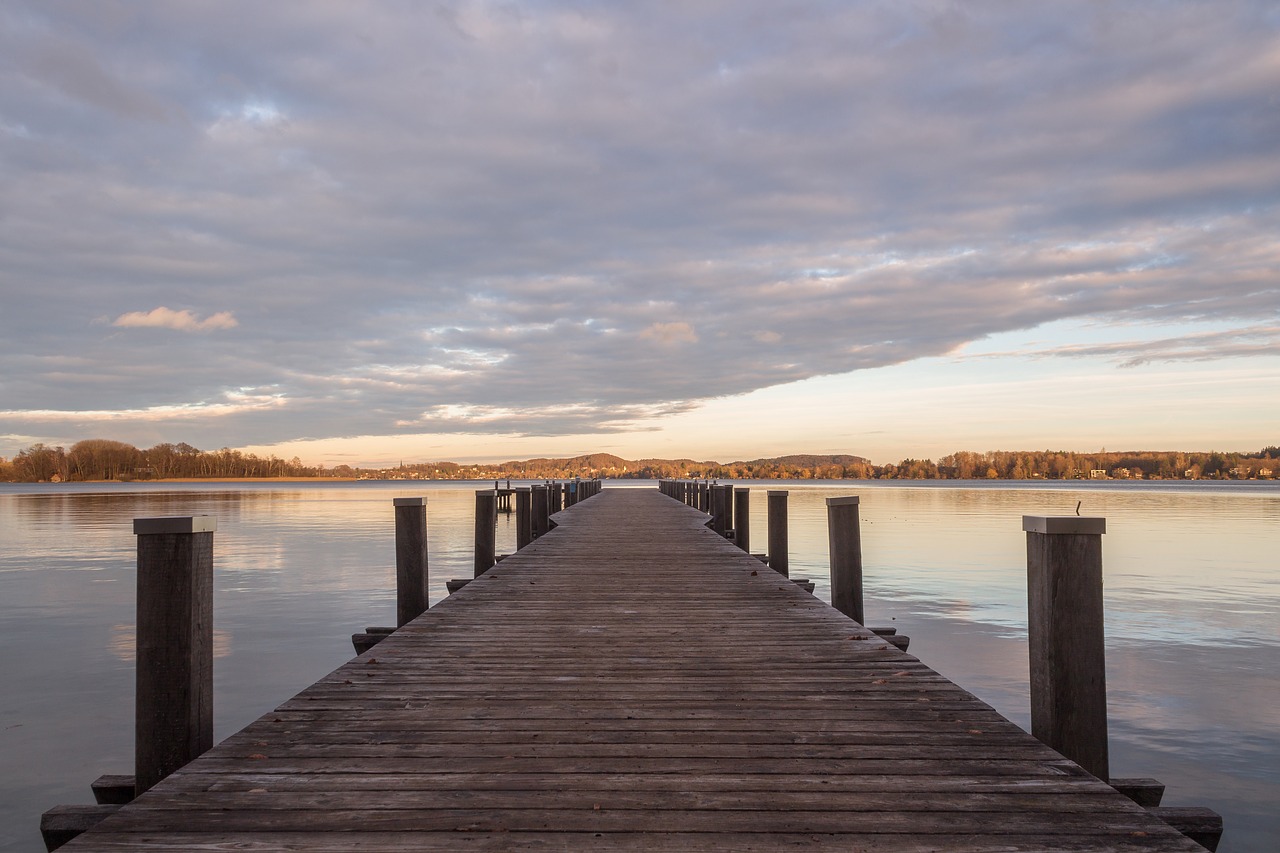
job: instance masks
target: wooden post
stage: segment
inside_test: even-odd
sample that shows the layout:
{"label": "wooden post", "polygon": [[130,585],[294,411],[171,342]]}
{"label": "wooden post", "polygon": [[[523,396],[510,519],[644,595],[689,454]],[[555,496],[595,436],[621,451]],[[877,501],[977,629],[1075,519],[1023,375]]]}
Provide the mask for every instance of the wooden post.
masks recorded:
{"label": "wooden post", "polygon": [[734,502],[733,498],[735,490],[733,484],[724,484],[720,487],[723,491],[724,495],[723,503],[724,509],[724,535],[728,536],[729,532],[734,529]]}
{"label": "wooden post", "polygon": [[563,485],[557,481],[552,483],[548,486],[549,508],[549,514],[554,514],[563,510]]}
{"label": "wooden post", "polygon": [[476,490],[476,501],[474,548],[474,577],[479,577],[496,563],[496,490]]}
{"label": "wooden post", "polygon": [[789,552],[787,506],[788,492],[784,490],[769,490],[767,494],[768,557],[770,567],[784,576],[789,576]]}
{"label": "wooden post", "polygon": [[711,528],[717,535],[724,537],[726,530],[726,514],[725,510],[726,496],[725,488],[719,485],[712,485],[710,492],[710,500]]}
{"label": "wooden post", "polygon": [[428,545],[426,523],[426,497],[393,499],[395,519],[397,582],[397,627],[402,627],[429,608],[428,586]]}
{"label": "wooden post", "polygon": [[1109,779],[1101,540],[1106,518],[1069,516],[1023,516],[1023,529],[1027,535],[1028,587],[1028,623],[1032,735],[1104,781]]}
{"label": "wooden post", "polygon": [[217,522],[212,516],[135,518],[133,531],[137,537],[137,568],[135,765],[136,794],[142,793],[213,746],[213,536]]}
{"label": "wooden post", "polygon": [[515,487],[515,498],[517,550],[524,548],[532,541],[532,520],[531,491],[531,487]]}
{"label": "wooden post", "polygon": [[734,491],[734,519],[735,541],[739,548],[749,553],[750,532],[749,527],[749,507],[750,491],[746,488],[739,488]]}
{"label": "wooden post", "polygon": [[531,487],[531,531],[532,539],[536,540],[547,533],[549,528],[548,519],[549,513],[547,489],[545,485],[536,484]]}
{"label": "wooden post", "polygon": [[826,498],[828,517],[829,553],[832,603],[834,608],[860,624],[865,624],[863,593],[863,571],[860,538],[859,511],[859,496]]}

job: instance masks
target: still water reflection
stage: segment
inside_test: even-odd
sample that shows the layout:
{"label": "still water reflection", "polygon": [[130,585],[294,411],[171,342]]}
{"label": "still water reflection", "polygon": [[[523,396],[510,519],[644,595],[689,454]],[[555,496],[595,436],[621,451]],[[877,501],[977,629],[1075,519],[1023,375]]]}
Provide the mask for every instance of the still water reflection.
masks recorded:
{"label": "still water reflection", "polygon": [[[1168,784],[1167,805],[1209,805],[1226,815],[1225,853],[1277,850],[1280,792],[1280,592],[1276,567],[1280,488],[1108,484],[1088,489],[940,484],[906,486],[860,483],[753,483],[752,524],[759,551],[766,526],[764,488],[789,488],[792,574],[816,580],[816,594],[828,600],[825,497],[860,493],[868,621],[895,625],[912,637],[912,652],[1022,725],[1028,725],[1023,514],[1087,514],[1109,518],[1104,544],[1113,773],[1160,778]],[[132,769],[134,517],[209,514],[219,520],[215,540],[215,724],[221,740],[351,657],[350,632],[394,621],[394,497],[427,495],[433,602],[445,596],[444,581],[471,571],[473,491],[484,484],[432,483],[274,484],[197,484],[0,487],[0,637],[5,647],[0,705],[0,850],[39,849],[38,814],[58,802],[89,802],[88,783],[98,775]],[[499,516],[498,551],[514,549],[514,520]]]}

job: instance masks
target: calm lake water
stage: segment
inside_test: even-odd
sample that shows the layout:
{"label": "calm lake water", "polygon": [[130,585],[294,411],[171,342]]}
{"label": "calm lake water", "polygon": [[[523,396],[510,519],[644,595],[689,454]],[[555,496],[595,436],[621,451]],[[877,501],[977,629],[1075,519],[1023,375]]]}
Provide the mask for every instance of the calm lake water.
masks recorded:
{"label": "calm lake water", "polygon": [[[763,550],[766,487],[790,489],[791,574],[816,580],[816,594],[828,600],[825,497],[860,494],[868,622],[894,625],[912,638],[911,653],[1028,728],[1024,514],[1085,514],[1108,518],[1104,549],[1112,773],[1159,778],[1167,784],[1166,805],[1208,805],[1226,817],[1223,853],[1273,853],[1280,845],[1280,486],[1266,483],[1037,484],[830,482],[749,483],[757,551]],[[394,497],[427,495],[433,602],[445,596],[444,580],[470,573],[474,483],[351,483],[0,485],[0,741],[0,850],[40,850],[38,815],[55,804],[92,802],[88,784],[101,773],[132,773],[135,516],[215,515],[215,737],[228,736],[353,656],[349,633],[394,621]],[[499,516],[499,553],[514,550],[514,519]],[[607,487],[653,487],[653,483],[610,483]]]}

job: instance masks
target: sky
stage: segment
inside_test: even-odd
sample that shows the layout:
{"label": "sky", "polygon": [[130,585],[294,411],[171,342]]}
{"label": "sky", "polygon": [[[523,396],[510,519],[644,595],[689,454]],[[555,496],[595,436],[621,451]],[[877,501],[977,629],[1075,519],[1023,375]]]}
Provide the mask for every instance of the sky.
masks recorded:
{"label": "sky", "polygon": [[1255,450],[1280,443],[1280,14],[1275,2],[1002,2],[707,0],[703,2],[58,2],[11,0],[0,6],[0,455],[91,438],[238,448],[326,465],[499,460],[593,452],[730,461],[791,453],[852,453],[883,463],[966,450]]}

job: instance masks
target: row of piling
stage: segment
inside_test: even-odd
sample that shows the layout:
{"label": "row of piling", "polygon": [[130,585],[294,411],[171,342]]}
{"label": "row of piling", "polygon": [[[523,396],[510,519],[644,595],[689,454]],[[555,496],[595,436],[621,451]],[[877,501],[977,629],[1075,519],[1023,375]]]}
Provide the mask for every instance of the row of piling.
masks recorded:
{"label": "row of piling", "polygon": [[[103,776],[92,784],[97,806],[59,806],[42,815],[41,828],[49,851],[65,843],[212,747],[213,553],[213,517],[136,518],[138,582],[135,765],[133,776]],[[1028,556],[1028,621],[1031,676],[1032,735],[1143,805],[1157,807],[1164,786],[1152,779],[1109,779],[1102,615],[1101,539],[1106,519],[1071,516],[1023,516]],[[555,527],[553,514],[600,493],[599,479],[476,491],[476,578],[501,559],[494,553],[500,492],[509,491],[515,506],[518,548],[523,548]],[[393,501],[396,533],[397,627],[403,626],[427,609],[429,573],[425,498],[398,498]],[[827,498],[832,606],[865,625],[858,496]],[[750,554],[750,489],[706,481],[664,480],[658,484],[663,493],[709,514],[708,525]],[[789,576],[786,490],[768,490],[768,554],[756,555],[783,576]],[[1212,850],[1221,834],[1221,817],[1207,809],[1165,809],[1156,813]],[[359,654],[396,629],[370,628],[352,638]],[[907,643],[890,628],[869,628],[903,650]]]}
{"label": "row of piling", "polygon": [[[1102,537],[1107,527],[1103,517],[1022,516],[1027,543],[1028,631],[1032,735],[1140,804],[1153,809],[1169,823],[1213,851],[1222,833],[1222,818],[1212,810],[1199,808],[1159,808],[1165,785],[1149,778],[1111,778],[1109,765],[1103,609]],[[858,496],[827,497],[831,606],[866,626]],[[661,492],[709,514],[708,527],[747,548],[750,489],[702,480],[660,480]],[[786,567],[786,491],[768,490],[769,548],[766,563],[776,569],[775,560]],[[904,638],[891,636],[888,629],[868,628],[905,651]]]}
{"label": "row of piling", "polygon": [[[96,805],[57,806],[41,815],[41,833],[50,852],[84,832],[213,746],[213,542],[217,519],[210,516],[141,518],[134,520],[137,549],[135,727],[134,774],[103,775],[90,784]],[[520,548],[554,528],[553,514],[599,493],[601,481],[593,479],[476,491],[476,577],[495,564],[496,518],[504,497],[514,498]],[[358,655],[429,609],[429,560],[425,497],[393,498],[397,590],[395,627],[369,627],[351,637]]]}
{"label": "row of piling", "polygon": [[[750,489],[708,480],[660,480],[658,486],[661,492],[709,515],[709,527],[718,534],[735,542],[743,550],[751,554],[750,510]],[[767,548],[765,563],[785,577],[789,577],[788,508],[788,490],[767,490]]]}

